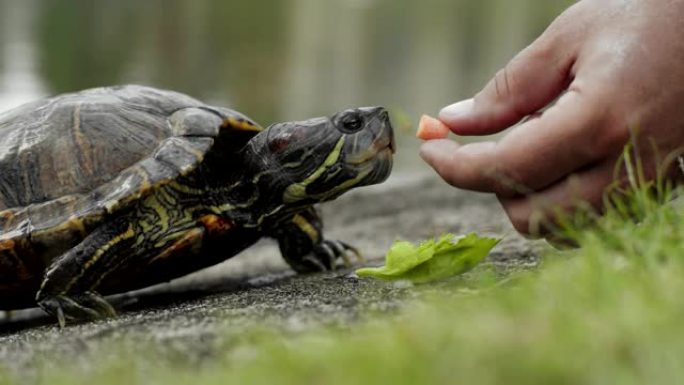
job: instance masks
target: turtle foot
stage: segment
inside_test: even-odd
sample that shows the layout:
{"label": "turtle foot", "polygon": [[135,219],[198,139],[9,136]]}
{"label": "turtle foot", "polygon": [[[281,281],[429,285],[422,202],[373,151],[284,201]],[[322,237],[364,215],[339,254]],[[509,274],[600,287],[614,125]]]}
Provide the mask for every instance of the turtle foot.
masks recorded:
{"label": "turtle foot", "polygon": [[365,261],[358,249],[342,241],[332,240],[324,240],[315,247],[313,255],[304,259],[316,259],[316,261],[311,261],[317,266],[319,266],[321,271],[336,270],[338,258],[342,260],[345,267],[351,267],[353,264],[351,256],[355,258],[357,262],[361,263]]}
{"label": "turtle foot", "polygon": [[75,295],[59,295],[46,297],[38,299],[38,304],[43,310],[49,314],[57,317],[60,328],[64,327],[67,321],[86,321],[116,316],[116,310],[100,295],[94,292],[86,292]]}

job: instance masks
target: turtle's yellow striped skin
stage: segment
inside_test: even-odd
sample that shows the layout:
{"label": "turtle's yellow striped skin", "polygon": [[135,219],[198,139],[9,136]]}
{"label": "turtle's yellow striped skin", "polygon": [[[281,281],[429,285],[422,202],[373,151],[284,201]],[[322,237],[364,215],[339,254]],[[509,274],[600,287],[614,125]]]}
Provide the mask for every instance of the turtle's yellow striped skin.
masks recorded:
{"label": "turtle's yellow striped skin", "polygon": [[0,309],[14,309],[38,305],[60,321],[90,319],[115,314],[102,295],[127,291],[166,281],[228,259],[266,235],[277,239],[285,259],[298,273],[334,268],[335,260],[354,249],[341,242],[326,240],[313,204],[335,198],[351,188],[381,182],[390,174],[393,149],[393,131],[386,112],[381,107],[357,108],[322,118],[275,124],[265,129],[241,113],[225,108],[209,106],[184,94],[138,86],[124,86],[88,90],[31,103],[0,115]]}

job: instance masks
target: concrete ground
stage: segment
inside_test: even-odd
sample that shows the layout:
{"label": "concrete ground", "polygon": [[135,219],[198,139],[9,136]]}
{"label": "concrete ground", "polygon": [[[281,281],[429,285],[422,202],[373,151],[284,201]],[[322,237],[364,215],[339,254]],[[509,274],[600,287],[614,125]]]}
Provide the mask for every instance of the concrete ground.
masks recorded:
{"label": "concrete ground", "polygon": [[[22,310],[0,318],[0,365],[20,370],[31,366],[36,359],[54,354],[87,357],[89,353],[105,351],[112,341],[130,347],[133,351],[158,346],[170,354],[180,353],[187,359],[200,359],[212,353],[212,342],[218,334],[239,333],[254,324],[264,324],[295,332],[322,325],[350,325],[370,312],[390,312],[397,309],[416,293],[413,287],[355,278],[349,269],[334,272],[296,277],[281,259],[273,241],[264,240],[238,256],[219,265],[166,284],[111,298],[120,311],[119,318],[68,326],[62,331],[38,309]],[[500,268],[533,266],[537,263],[540,245],[526,240],[515,233],[495,200],[490,196],[455,190],[430,173],[396,173],[385,184],[355,190],[321,207],[326,223],[326,237],[344,240],[358,247],[367,258],[367,264],[380,264],[385,253],[395,239],[420,240],[448,232],[459,234],[474,231],[486,235],[494,235],[503,239],[488,258],[488,262]]]}

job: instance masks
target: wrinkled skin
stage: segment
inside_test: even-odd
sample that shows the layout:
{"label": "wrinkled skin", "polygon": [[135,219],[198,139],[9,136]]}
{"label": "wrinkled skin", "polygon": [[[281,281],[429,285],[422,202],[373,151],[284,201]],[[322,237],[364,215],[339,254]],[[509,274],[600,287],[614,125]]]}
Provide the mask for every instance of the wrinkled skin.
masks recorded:
{"label": "wrinkled skin", "polygon": [[[516,229],[525,234],[548,235],[558,209],[571,214],[586,201],[599,211],[603,208],[602,196],[613,181],[613,173],[622,151],[632,135],[636,134],[636,148],[643,163],[646,179],[653,180],[660,170],[665,178],[678,181],[682,175],[673,162],[684,143],[684,0],[582,0],[561,14],[539,38],[516,56],[473,98],[444,108],[439,117],[457,135],[485,135],[507,130],[501,141],[462,145],[450,140],[429,141],[422,146],[421,155],[445,181],[457,187],[496,194]],[[525,117],[531,118],[518,126],[510,127]],[[550,105],[543,113],[534,114]]]}

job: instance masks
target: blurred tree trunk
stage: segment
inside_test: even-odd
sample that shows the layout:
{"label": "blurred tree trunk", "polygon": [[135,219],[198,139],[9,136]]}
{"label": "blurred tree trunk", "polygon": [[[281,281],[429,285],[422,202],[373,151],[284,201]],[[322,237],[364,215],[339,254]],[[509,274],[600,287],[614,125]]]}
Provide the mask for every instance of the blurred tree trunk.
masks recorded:
{"label": "blurred tree trunk", "polygon": [[473,89],[479,89],[518,52],[530,43],[534,37],[532,20],[534,19],[539,0],[489,0],[484,3],[485,9],[482,15],[488,19],[481,22],[475,38],[480,46],[489,48],[480,51],[480,56],[477,61],[481,64],[474,73],[473,82],[469,87]]}
{"label": "blurred tree trunk", "polygon": [[321,52],[328,41],[326,35],[327,27],[326,12],[329,8],[329,2],[317,0],[290,0],[288,8],[289,12],[287,16],[288,24],[285,30],[287,37],[284,41],[287,45],[282,63],[283,84],[280,117],[285,120],[298,119],[311,115],[315,107],[325,95],[319,95],[320,84],[323,79],[320,73],[320,61],[325,59]]}
{"label": "blurred tree trunk", "polygon": [[34,43],[35,37],[33,32],[36,28],[35,17],[37,5],[36,0],[24,0],[20,1],[0,1],[0,57],[0,102],[0,111],[45,95],[45,91],[37,72],[38,66],[38,59]]}
{"label": "blurred tree trunk", "polygon": [[463,87],[467,81],[465,68],[463,66],[465,62],[458,51],[461,47],[465,46],[470,38],[457,21],[463,17],[461,3],[468,0],[426,0],[422,2],[411,2],[411,21],[406,27],[410,29],[410,52],[405,55],[408,61],[403,78],[407,81],[403,88],[407,91],[407,99],[405,104],[410,114],[415,115],[425,112],[432,114],[436,113],[439,107],[454,100],[463,94]]}
{"label": "blurred tree trunk", "polygon": [[331,80],[330,89],[333,91],[325,108],[329,110],[338,110],[344,108],[357,106],[366,95],[366,82],[368,63],[368,50],[371,40],[368,34],[368,23],[371,22],[367,12],[367,6],[372,5],[371,0],[346,0],[334,2],[331,11],[335,16],[331,21],[333,34],[331,41],[335,42],[332,47]]}

